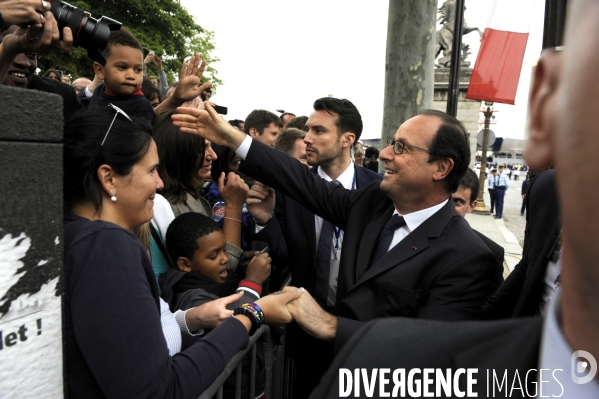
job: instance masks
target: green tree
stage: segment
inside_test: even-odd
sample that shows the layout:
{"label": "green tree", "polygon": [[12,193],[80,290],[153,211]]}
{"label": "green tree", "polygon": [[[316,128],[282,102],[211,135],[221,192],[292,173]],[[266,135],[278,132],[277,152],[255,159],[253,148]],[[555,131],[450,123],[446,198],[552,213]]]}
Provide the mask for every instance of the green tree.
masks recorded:
{"label": "green tree", "polygon": [[[95,19],[106,16],[119,21],[132,32],[144,47],[144,57],[152,49],[162,60],[164,69],[170,82],[177,80],[182,60],[188,58],[197,51],[208,61],[207,71],[204,76],[213,82],[213,89],[223,82],[217,76],[217,71],[209,65],[219,60],[211,54],[215,48],[213,32],[203,29],[177,0],[105,0],[89,1],[71,0],[70,4],[90,12]],[[87,57],[86,51],[80,48],[74,48],[67,53],[56,50],[38,56],[38,67],[43,71],[49,68],[55,68],[63,70],[74,78],[81,76],[93,77],[93,61]],[[151,65],[148,74],[155,74],[155,66]]]}

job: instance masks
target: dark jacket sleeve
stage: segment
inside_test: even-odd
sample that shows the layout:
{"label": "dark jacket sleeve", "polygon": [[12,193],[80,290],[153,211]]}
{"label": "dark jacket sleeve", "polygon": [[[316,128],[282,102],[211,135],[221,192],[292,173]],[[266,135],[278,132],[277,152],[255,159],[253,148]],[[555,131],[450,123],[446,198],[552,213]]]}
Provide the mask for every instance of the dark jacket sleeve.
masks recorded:
{"label": "dark jacket sleeve", "polygon": [[104,395],[111,397],[144,398],[153,397],[185,398],[196,397],[212,383],[235,353],[246,346],[248,342],[247,332],[240,322],[232,318],[225,321],[217,329],[218,333],[209,335],[179,354],[170,358],[163,334],[157,302],[157,288],[153,286],[151,265],[140,243],[126,231],[112,230],[108,232],[101,232],[67,250],[65,262],[69,276],[67,281],[68,311],[77,345],[87,366],[93,375]]}
{"label": "dark jacket sleeve", "polygon": [[480,319],[490,320],[495,319],[511,318],[513,314],[521,293],[527,273],[527,259],[523,257],[507,278],[500,286],[498,290],[483,304],[482,310],[480,315]]}
{"label": "dark jacket sleeve", "polygon": [[240,171],[250,176],[294,199],[307,209],[344,230],[346,226],[351,207],[362,190],[347,190],[340,186],[322,179],[296,160],[281,152],[267,146],[257,140],[253,140],[246,158],[240,165]]}
{"label": "dark jacket sleeve", "polygon": [[334,343],[334,349],[335,353],[339,353],[339,352],[357,330],[366,323],[355,320],[345,318],[341,317],[338,317],[338,321],[337,332]]}
{"label": "dark jacket sleeve", "polygon": [[268,243],[270,251],[269,252],[273,260],[273,265],[279,265],[286,261],[288,256],[287,249],[287,243],[283,233],[286,229],[285,200],[284,195],[277,191],[276,196],[275,214],[271,220],[257,233],[254,233],[255,224],[252,220],[252,227],[253,239]]}

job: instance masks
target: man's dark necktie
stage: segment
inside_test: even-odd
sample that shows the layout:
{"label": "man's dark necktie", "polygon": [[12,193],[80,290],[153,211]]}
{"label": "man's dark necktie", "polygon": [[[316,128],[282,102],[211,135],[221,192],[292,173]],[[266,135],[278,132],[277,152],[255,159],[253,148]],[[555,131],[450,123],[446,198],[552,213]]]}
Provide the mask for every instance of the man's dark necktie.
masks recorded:
{"label": "man's dark necktie", "polygon": [[374,264],[388,252],[390,244],[391,244],[395,231],[402,226],[406,225],[404,218],[395,213],[390,220],[386,224],[380,234],[375,252],[370,265],[371,266]]}
{"label": "man's dark necktie", "polygon": [[[325,307],[327,306],[327,302],[329,287],[330,266],[331,260],[331,250],[334,233],[334,225],[323,218],[323,221],[318,246],[316,264],[316,286],[314,296],[315,300],[321,305]],[[335,180],[334,183],[340,185],[339,181]]]}

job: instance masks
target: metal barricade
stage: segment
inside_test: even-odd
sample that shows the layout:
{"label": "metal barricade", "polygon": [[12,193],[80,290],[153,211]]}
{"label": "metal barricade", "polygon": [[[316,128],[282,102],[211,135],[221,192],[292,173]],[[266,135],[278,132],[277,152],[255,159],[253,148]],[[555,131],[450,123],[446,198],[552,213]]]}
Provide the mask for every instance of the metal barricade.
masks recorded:
{"label": "metal barricade", "polygon": [[228,377],[235,371],[236,375],[235,392],[235,399],[241,399],[242,366],[241,361],[246,354],[251,353],[250,374],[250,388],[249,390],[250,398],[255,398],[256,394],[255,389],[255,383],[257,371],[256,368],[256,345],[260,343],[264,344],[265,368],[266,377],[265,388],[265,398],[271,398],[272,386],[272,377],[274,349],[270,333],[269,327],[264,325],[251,337],[247,348],[237,353],[227,365],[223,371],[209,388],[200,395],[199,399],[223,398],[223,385]]}
{"label": "metal barricade", "polygon": [[[250,390],[249,395],[251,399],[256,397],[255,387],[256,373],[256,345],[261,342],[264,346],[265,378],[266,376],[264,397],[268,399],[275,397],[282,398],[288,396],[285,390],[285,380],[289,378],[285,369],[285,344],[283,339],[282,344],[275,349],[269,327],[264,324],[250,339],[247,348],[237,353],[227,365],[211,386],[200,395],[199,399],[223,399],[223,386],[228,377],[235,371],[236,372],[235,395],[235,399],[241,399],[241,395],[242,367],[241,362],[243,358],[247,353],[251,353],[250,374]],[[288,275],[281,286],[281,289],[290,284],[292,276]]]}

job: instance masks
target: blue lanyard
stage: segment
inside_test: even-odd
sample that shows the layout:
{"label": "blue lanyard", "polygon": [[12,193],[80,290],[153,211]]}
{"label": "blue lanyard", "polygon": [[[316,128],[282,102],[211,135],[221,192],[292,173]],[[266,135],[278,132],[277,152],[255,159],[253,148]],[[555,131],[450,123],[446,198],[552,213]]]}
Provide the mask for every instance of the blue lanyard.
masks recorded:
{"label": "blue lanyard", "polygon": [[[340,238],[342,230],[334,225],[334,236],[335,240],[334,247],[334,259],[336,260],[338,259],[338,255],[337,255],[340,248]],[[350,190],[352,190],[356,189],[356,176],[355,165],[354,168],[354,174],[352,184],[350,188]]]}

